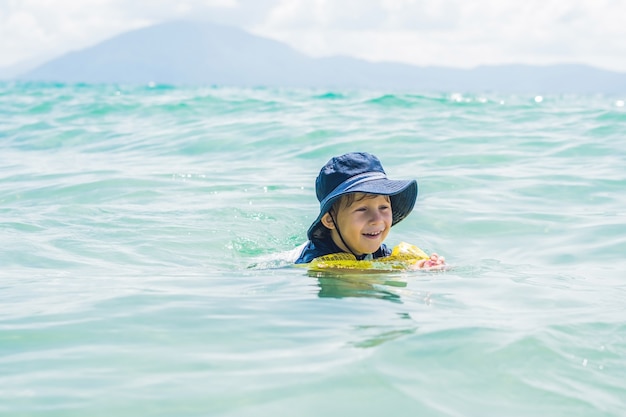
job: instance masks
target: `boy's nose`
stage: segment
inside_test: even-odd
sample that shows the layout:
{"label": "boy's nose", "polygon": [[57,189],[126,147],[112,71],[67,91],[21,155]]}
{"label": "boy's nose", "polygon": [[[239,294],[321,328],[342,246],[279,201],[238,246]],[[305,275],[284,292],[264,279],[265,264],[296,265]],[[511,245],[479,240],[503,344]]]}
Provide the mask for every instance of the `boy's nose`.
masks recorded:
{"label": "boy's nose", "polygon": [[373,211],[372,216],[370,221],[373,222],[375,222],[382,221],[382,220],[384,216],[380,211],[376,210],[377,211]]}

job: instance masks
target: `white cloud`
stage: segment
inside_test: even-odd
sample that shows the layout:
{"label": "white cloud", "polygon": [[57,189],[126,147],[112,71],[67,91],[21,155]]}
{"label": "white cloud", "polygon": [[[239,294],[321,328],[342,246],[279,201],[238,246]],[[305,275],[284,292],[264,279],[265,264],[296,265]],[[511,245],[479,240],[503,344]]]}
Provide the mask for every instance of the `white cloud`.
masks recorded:
{"label": "white cloud", "polygon": [[402,0],[356,1],[302,0],[297,2],[285,0],[275,6],[266,20],[253,27],[253,32],[284,41],[313,56],[347,54],[375,61],[400,61],[423,65],[449,65],[469,67],[482,64],[513,63],[546,64],[560,62],[581,62],[626,72],[626,41],[626,26],[623,22],[626,11],[626,2],[615,0],[521,0],[510,1],[490,0]]}
{"label": "white cloud", "polygon": [[39,54],[47,56],[58,54],[72,49],[81,48],[106,38],[119,31],[126,30],[150,22],[139,22],[126,19],[116,8],[108,7],[111,2],[96,0],[87,4],[71,1],[61,1],[53,2],[29,0],[10,2],[8,6],[3,6],[0,13],[0,65],[7,65]]}
{"label": "white cloud", "polygon": [[146,0],[131,2],[124,0],[91,0],[87,1],[65,0],[25,0],[4,2],[0,1],[0,67],[10,65],[26,59],[34,58],[38,55],[48,57],[89,46],[120,33],[166,20],[193,17],[208,10],[237,8],[237,0],[181,0],[174,2],[167,0]]}
{"label": "white cloud", "polygon": [[420,65],[473,66],[482,64],[513,63],[545,64],[559,62],[580,62],[626,72],[626,26],[623,21],[626,14],[626,1],[618,0],[347,0],[180,0],[176,2],[169,0],[92,0],[85,2],[70,0],[47,1],[43,0],[0,1],[0,67],[36,56],[57,54],[91,45],[121,32],[163,21],[178,18],[205,19],[241,27],[255,33],[285,42],[299,50],[314,56],[349,55],[377,61],[401,61]]}

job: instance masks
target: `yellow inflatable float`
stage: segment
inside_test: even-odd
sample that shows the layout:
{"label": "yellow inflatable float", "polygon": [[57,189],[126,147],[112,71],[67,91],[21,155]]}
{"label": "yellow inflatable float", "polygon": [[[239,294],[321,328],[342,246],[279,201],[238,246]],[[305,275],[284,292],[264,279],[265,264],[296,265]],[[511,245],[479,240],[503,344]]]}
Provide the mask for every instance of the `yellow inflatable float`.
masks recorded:
{"label": "yellow inflatable float", "polygon": [[301,264],[301,266],[306,267],[310,270],[315,271],[343,270],[368,271],[377,272],[419,269],[418,262],[424,260],[430,259],[430,256],[416,246],[402,242],[393,248],[392,253],[388,256],[372,260],[357,260],[353,254],[345,253],[339,253],[327,255],[316,258],[308,264]]}

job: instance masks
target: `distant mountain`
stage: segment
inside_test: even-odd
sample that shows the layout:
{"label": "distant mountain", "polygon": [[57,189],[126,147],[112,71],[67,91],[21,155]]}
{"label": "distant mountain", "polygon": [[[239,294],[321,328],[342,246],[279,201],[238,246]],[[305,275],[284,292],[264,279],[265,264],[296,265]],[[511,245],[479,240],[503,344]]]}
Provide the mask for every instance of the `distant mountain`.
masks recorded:
{"label": "distant mountain", "polygon": [[522,65],[485,66],[472,69],[461,69],[438,67],[421,67],[396,63],[374,63],[349,57],[311,58],[282,43],[253,35],[240,29],[208,23],[175,21],[125,33],[86,49],[61,56],[19,76],[19,80],[100,83],[154,83],[197,85],[344,88],[366,88],[420,91],[500,92],[565,93],[626,93],[626,74],[613,72],[582,65],[566,64],[541,67]]}
{"label": "distant mountain", "polygon": [[39,58],[25,60],[12,65],[0,68],[0,80],[9,80],[19,76],[19,75],[38,67],[51,59],[51,55],[47,57],[37,57]]}

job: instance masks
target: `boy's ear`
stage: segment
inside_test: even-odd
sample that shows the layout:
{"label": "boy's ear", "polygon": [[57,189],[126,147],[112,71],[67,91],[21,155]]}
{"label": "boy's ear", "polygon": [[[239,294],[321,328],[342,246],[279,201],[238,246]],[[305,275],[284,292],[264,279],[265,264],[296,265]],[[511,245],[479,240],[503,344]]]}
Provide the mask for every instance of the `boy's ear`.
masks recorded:
{"label": "boy's ear", "polygon": [[321,219],[321,222],[326,228],[330,229],[334,229],[335,227],[335,225],[331,215],[329,213],[325,213]]}

